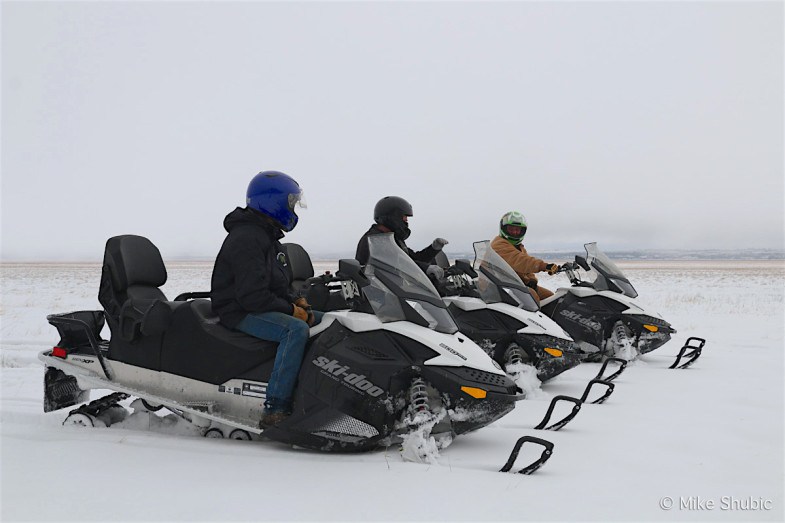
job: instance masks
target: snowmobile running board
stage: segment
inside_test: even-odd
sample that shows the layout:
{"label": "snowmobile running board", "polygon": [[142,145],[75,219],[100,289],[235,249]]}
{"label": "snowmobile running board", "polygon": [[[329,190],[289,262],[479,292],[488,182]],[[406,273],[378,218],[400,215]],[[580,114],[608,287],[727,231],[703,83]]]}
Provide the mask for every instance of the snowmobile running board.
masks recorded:
{"label": "snowmobile running board", "polygon": [[[679,352],[676,361],[668,368],[671,369],[677,368],[682,369],[689,367],[699,358],[706,341],[705,339],[697,337],[689,337]],[[693,341],[697,341],[699,345],[693,346],[689,344]],[[683,357],[688,360],[680,365],[679,364]]]}
{"label": "snowmobile running board", "polygon": [[[622,374],[626,367],[628,363],[627,361],[621,358],[613,357],[608,357],[604,362],[600,370],[596,376],[595,375],[595,380],[602,380],[610,382]],[[620,367],[613,373],[606,377],[603,376],[610,362],[614,362],[619,363]]]}
{"label": "snowmobile running board", "polygon": [[541,467],[552,455],[554,444],[546,440],[530,436],[522,436],[516,443],[505,465],[500,470],[500,472],[509,472],[518,456],[519,452],[524,443],[530,442],[542,445],[544,449],[539,459],[518,471],[518,473],[526,475],[531,474]]}

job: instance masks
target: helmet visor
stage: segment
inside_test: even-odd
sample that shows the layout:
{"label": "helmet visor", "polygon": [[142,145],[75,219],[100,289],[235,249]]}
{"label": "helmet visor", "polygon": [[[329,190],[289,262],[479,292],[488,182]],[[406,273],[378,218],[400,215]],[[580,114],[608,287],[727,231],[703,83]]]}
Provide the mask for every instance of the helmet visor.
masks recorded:
{"label": "helmet visor", "polygon": [[288,205],[290,210],[294,211],[295,207],[296,206],[304,209],[307,208],[307,205],[303,191],[296,193],[290,193],[288,197]]}
{"label": "helmet visor", "polygon": [[503,231],[509,239],[521,240],[524,236],[526,234],[527,228],[526,226],[508,224],[503,226]]}

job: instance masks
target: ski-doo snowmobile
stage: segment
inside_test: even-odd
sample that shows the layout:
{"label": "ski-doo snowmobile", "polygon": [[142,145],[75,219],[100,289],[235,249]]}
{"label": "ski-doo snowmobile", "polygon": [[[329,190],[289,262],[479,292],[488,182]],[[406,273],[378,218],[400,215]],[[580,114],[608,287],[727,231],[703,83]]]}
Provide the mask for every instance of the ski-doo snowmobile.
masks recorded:
{"label": "ski-doo snowmobile", "polygon": [[[565,272],[573,286],[566,288],[559,288],[554,295],[540,302],[542,311],[564,328],[588,355],[587,361],[596,361],[609,356],[630,360],[640,354],[651,352],[666,343],[676,331],[660,314],[645,308],[634,300],[639,295],[624,272],[593,243],[588,242],[585,246],[587,257],[575,256],[575,263],[565,263],[559,272]],[[579,269],[585,271],[582,276]]]}
{"label": "ski-doo snowmobile", "polygon": [[[395,244],[390,234],[370,238],[370,259],[363,273],[356,260],[340,260],[336,276],[351,310],[327,312],[319,325],[312,327],[295,394],[293,414],[277,425],[263,431],[258,426],[277,345],[221,326],[205,293],[186,293],[169,302],[160,289],[168,277],[159,251],[147,238],[124,234],[107,240],[99,296],[103,310],[50,315],[47,319],[58,329],[61,339],[57,346],[38,355],[45,365],[44,411],[48,412],[89,401],[89,389],[108,389],[115,392],[72,411],[66,421],[90,426],[124,417],[119,402],[135,395],[151,410],[163,407],[200,427],[205,435],[255,440],[261,432],[266,438],[306,448],[328,451],[361,451],[398,442],[407,434],[429,422],[432,434],[449,442],[453,436],[481,428],[511,411],[523,395],[509,377],[473,341],[461,333],[432,284],[413,261]],[[100,337],[104,322],[108,323],[112,337],[107,342]]]}
{"label": "ski-doo snowmobile", "polygon": [[571,338],[561,327],[539,310],[539,306],[518,275],[490,246],[490,241],[474,242],[475,259],[472,267],[466,260],[458,260],[451,268],[443,253],[437,260],[440,266],[446,267],[444,281],[437,282],[436,286],[462,332],[477,343],[516,380],[521,370],[521,364],[535,367],[539,381],[546,381],[579,364],[584,355]]}

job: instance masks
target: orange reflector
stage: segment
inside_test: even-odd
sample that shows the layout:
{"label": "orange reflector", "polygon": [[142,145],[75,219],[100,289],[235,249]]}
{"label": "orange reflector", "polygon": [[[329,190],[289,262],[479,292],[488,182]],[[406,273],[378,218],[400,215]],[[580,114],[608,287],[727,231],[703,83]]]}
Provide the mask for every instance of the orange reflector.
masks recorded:
{"label": "orange reflector", "polygon": [[57,347],[53,347],[52,354],[52,356],[65,359],[67,355],[67,351],[64,348],[56,346]]}
{"label": "orange reflector", "polygon": [[487,395],[487,391],[479,388],[463,386],[462,385],[461,390],[471,396],[478,399],[484,399]]}
{"label": "orange reflector", "polygon": [[552,348],[544,348],[544,351],[551,355],[555,357],[561,357],[564,353],[560,350]]}
{"label": "orange reflector", "polygon": [[657,326],[645,324],[644,323],[643,327],[648,330],[652,332],[656,332],[659,330]]}

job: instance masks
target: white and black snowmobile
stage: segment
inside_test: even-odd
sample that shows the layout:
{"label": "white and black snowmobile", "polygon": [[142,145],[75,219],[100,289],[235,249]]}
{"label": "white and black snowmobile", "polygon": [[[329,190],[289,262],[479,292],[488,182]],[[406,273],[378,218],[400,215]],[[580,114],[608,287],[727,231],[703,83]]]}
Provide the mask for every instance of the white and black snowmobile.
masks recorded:
{"label": "white and black snowmobile", "polygon": [[472,267],[466,260],[459,260],[451,267],[443,253],[437,260],[440,266],[445,267],[445,278],[436,285],[461,331],[477,343],[517,381],[524,365],[535,367],[537,379],[544,382],[581,363],[585,355],[576,345],[568,333],[552,320],[541,312],[537,303],[523,282],[510,266],[490,246],[490,241],[474,242],[475,259]]}
{"label": "white and black snowmobile", "polygon": [[[587,360],[596,361],[609,357],[617,357],[628,361],[640,354],[651,352],[666,343],[676,331],[660,314],[644,307],[634,299],[639,295],[624,272],[592,242],[585,245],[587,257],[575,256],[575,263],[565,263],[559,272],[565,272],[573,286],[566,288],[559,288],[554,295],[541,302],[542,311],[564,328],[588,355]],[[688,360],[680,368],[688,366],[699,356],[705,340],[698,338],[690,338],[682,349],[679,358],[686,355]],[[700,346],[689,346],[692,341],[698,341]]]}
{"label": "white and black snowmobile", "polygon": [[[72,411],[65,422],[90,425],[124,418],[120,401],[130,397],[140,398],[148,409],[166,408],[201,428],[205,435],[255,440],[262,431],[265,438],[322,451],[360,451],[393,444],[412,431],[430,423],[431,434],[448,443],[453,436],[483,427],[511,411],[523,395],[510,378],[470,339],[461,333],[432,284],[415,263],[395,244],[390,234],[370,238],[370,259],[363,273],[356,260],[340,260],[339,272],[331,278],[341,283],[343,296],[353,307],[349,310],[327,312],[319,325],[313,327],[299,377],[292,415],[276,426],[263,430],[257,427],[277,345],[223,327],[213,313],[206,293],[186,293],[169,302],[159,288],[168,278],[159,250],[145,237],[126,235],[107,240],[99,294],[104,310],[49,315],[47,320],[58,329],[61,339],[57,346],[38,355],[45,365],[44,411],[49,412],[88,401],[90,389],[107,389],[115,392]],[[111,340],[103,340],[100,333],[106,320],[111,330]],[[547,459],[544,451],[542,460],[524,470],[531,472]],[[523,438],[543,444],[537,438]]]}

